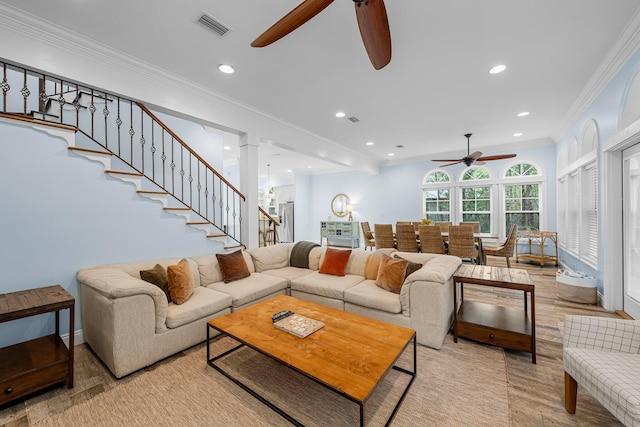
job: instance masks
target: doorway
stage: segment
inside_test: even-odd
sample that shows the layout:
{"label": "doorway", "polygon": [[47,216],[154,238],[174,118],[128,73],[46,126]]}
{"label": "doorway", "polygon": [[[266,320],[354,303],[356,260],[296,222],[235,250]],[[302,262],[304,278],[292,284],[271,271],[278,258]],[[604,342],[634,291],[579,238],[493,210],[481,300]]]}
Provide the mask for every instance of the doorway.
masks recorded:
{"label": "doorway", "polygon": [[623,263],[624,268],[623,285],[623,310],[635,319],[640,319],[640,142],[622,151],[623,169]]}

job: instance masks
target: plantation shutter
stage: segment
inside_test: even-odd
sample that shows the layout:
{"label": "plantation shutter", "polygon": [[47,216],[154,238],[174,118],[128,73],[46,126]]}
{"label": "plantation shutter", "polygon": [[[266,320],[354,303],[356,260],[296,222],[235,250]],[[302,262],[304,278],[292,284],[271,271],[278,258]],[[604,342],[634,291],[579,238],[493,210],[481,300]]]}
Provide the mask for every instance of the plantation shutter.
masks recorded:
{"label": "plantation shutter", "polygon": [[568,192],[567,196],[568,208],[568,219],[567,242],[567,250],[579,256],[580,226],[580,184],[578,171],[573,171],[568,178]]}
{"label": "plantation shutter", "polygon": [[558,243],[560,247],[567,248],[567,192],[568,178],[565,176],[558,180],[558,214],[557,218],[558,232]]}
{"label": "plantation shutter", "polygon": [[584,166],[581,175],[581,185],[582,195],[581,199],[582,229],[582,235],[580,252],[581,258],[597,267],[598,261],[598,200],[597,163],[594,161]]}

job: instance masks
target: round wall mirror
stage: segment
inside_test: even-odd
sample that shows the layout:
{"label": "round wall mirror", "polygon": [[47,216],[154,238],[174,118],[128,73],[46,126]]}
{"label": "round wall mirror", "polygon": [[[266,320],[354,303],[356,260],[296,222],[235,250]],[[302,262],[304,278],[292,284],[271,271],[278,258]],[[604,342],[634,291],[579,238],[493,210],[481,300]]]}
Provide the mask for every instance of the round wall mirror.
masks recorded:
{"label": "round wall mirror", "polygon": [[345,194],[341,194],[335,195],[331,202],[331,208],[334,215],[338,217],[344,217],[348,215],[347,206],[350,202],[349,197]]}

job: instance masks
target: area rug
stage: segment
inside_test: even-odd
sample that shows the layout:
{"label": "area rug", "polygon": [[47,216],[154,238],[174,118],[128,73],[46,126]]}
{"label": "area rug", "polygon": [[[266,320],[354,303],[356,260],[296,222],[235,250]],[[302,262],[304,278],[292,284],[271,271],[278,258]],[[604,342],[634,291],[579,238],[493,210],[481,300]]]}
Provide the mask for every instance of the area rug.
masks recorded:
{"label": "area rug", "polygon": [[[207,349],[203,345],[155,365],[154,369],[143,371],[118,381],[117,386],[41,421],[40,426],[80,425],[85,426],[192,426],[281,426],[290,424],[276,413],[205,363]],[[509,411],[505,357],[502,349],[461,340],[456,344],[449,335],[440,351],[417,346],[418,375],[393,421],[393,426],[417,426],[427,425],[450,426],[470,425],[479,426],[509,426]],[[243,349],[223,361],[223,365],[304,424],[311,426],[349,426],[359,424],[359,409],[357,405],[251,349]],[[407,383],[407,376],[392,370],[365,405],[366,426],[383,426]],[[234,344],[227,338],[215,341],[210,349],[216,354]],[[410,360],[410,353],[405,353],[399,362],[406,367]]]}

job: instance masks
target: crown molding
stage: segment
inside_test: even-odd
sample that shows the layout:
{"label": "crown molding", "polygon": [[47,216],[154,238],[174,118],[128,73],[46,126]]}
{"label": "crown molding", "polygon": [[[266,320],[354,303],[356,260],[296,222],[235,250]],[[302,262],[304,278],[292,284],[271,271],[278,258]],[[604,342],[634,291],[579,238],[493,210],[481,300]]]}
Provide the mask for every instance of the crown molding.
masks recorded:
{"label": "crown molding", "polygon": [[583,89],[578,97],[561,122],[551,135],[552,139],[557,142],[568,132],[570,128],[580,117],[593,102],[595,99],[612,80],[633,55],[640,49],[640,8],[639,8],[607,54]]}

